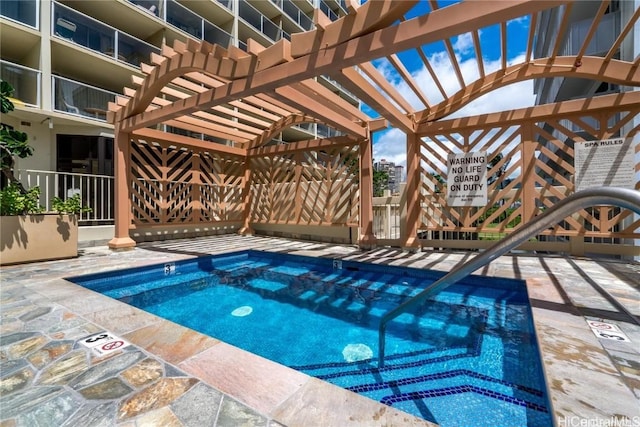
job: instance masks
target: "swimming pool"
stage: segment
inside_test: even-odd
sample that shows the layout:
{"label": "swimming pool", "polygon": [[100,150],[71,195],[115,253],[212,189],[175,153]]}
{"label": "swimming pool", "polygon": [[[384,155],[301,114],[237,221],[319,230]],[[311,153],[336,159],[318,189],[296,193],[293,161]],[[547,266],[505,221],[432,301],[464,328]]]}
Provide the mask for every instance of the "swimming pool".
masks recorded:
{"label": "swimming pool", "polygon": [[411,313],[404,314],[388,324],[386,366],[379,370],[377,362],[378,325],[381,316],[440,277],[442,273],[425,270],[253,251],[236,253],[67,279],[76,283],[249,351],[444,426],[552,426],[545,386],[525,285],[517,280],[472,277],[441,292]]}

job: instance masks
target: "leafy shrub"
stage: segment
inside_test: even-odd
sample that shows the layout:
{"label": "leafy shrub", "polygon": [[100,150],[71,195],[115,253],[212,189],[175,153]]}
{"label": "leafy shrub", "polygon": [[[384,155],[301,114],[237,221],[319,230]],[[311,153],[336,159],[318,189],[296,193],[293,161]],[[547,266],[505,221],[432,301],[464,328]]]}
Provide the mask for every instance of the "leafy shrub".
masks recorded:
{"label": "leafy shrub", "polygon": [[67,199],[63,200],[58,197],[54,197],[52,200],[52,207],[54,211],[60,214],[76,214],[88,212],[92,212],[92,209],[88,207],[83,207],[82,204],[81,199],[79,194],[75,194],[74,196]]}
{"label": "leafy shrub", "polygon": [[34,187],[23,193],[19,187],[12,183],[4,189],[0,191],[0,216],[13,215],[22,215],[42,213],[45,209],[39,203],[40,190],[39,187]]}

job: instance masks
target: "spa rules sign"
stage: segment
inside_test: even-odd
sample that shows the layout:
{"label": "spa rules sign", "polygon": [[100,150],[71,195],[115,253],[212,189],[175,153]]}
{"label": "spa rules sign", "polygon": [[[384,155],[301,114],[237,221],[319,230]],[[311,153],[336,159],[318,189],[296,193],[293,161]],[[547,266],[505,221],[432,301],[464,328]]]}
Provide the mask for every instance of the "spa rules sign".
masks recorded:
{"label": "spa rules sign", "polygon": [[448,206],[486,206],[487,202],[487,165],[485,152],[472,152],[474,153],[449,154],[447,161],[448,165],[447,186],[448,190],[447,197]]}
{"label": "spa rules sign", "polygon": [[634,152],[632,138],[616,138],[611,139],[581,142],[575,142],[575,179],[576,191],[599,186],[612,186],[629,188],[633,189],[635,185],[634,174]]}

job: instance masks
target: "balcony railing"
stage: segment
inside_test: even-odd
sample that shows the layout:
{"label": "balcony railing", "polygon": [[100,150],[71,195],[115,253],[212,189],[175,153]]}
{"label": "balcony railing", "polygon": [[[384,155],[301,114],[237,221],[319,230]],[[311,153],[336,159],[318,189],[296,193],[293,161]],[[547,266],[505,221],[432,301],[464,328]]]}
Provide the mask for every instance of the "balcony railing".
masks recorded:
{"label": "balcony railing", "polygon": [[272,4],[273,3],[282,10],[304,30],[309,30],[313,28],[313,21],[301,10],[298,7],[293,1],[289,0],[271,0]]}
{"label": "balcony railing", "polygon": [[164,0],[128,0],[134,4],[138,7],[143,11],[150,14],[164,19],[165,14],[164,13],[166,9]]}
{"label": "balcony railing", "polygon": [[12,96],[12,102],[17,105],[23,104],[27,106],[40,108],[41,78],[41,72],[33,69],[9,62],[0,60],[0,79],[8,82],[14,88],[14,92]]}
{"label": "balcony railing", "polygon": [[3,17],[30,27],[35,29],[39,29],[39,0],[4,0],[0,2],[0,15]]}
{"label": "balcony railing", "polygon": [[54,110],[66,113],[85,117],[97,120],[106,121],[106,114],[108,110],[108,102],[115,102],[116,93],[90,86],[79,82],[56,76],[52,76],[52,87],[54,103]]}
{"label": "balcony railing", "polygon": [[278,41],[283,38],[286,38],[290,40],[290,35],[284,31],[250,4],[245,1],[240,1],[238,5],[239,9],[239,17],[244,21],[272,40],[273,41]]}
{"label": "balcony railing", "polygon": [[329,17],[331,21],[335,21],[339,18],[338,14],[336,14],[324,0],[321,0],[319,6],[320,4],[320,10],[328,17]]}
{"label": "balcony railing", "polygon": [[53,36],[70,41],[101,54],[109,56],[116,60],[130,64],[137,67],[142,60],[148,60],[152,52],[160,53],[160,49],[143,41],[131,36],[92,18],[58,3],[53,3],[52,24]]}
{"label": "balcony railing", "polygon": [[332,85],[341,92],[352,99],[353,101],[358,102],[359,100],[356,96],[346,89],[339,83],[335,80],[330,77],[325,75],[321,75],[320,77],[331,84]]}
{"label": "balcony railing", "polygon": [[40,190],[40,203],[48,211],[52,211],[51,202],[54,196],[65,200],[76,194],[80,194],[82,206],[91,208],[91,212],[86,212],[79,214],[79,225],[96,225],[113,223],[114,217],[114,177],[110,176],[35,170],[18,170],[16,176],[27,188],[38,186]]}
{"label": "balcony railing", "polygon": [[342,135],[343,133],[337,130],[322,124],[317,124],[317,133],[318,137],[323,138],[338,136]]}
{"label": "balcony railing", "polygon": [[166,5],[166,22],[175,27],[189,34],[198,39],[207,41],[211,43],[216,43],[224,47],[228,47],[232,42],[233,38],[230,34],[178,3],[174,0],[167,0]]}

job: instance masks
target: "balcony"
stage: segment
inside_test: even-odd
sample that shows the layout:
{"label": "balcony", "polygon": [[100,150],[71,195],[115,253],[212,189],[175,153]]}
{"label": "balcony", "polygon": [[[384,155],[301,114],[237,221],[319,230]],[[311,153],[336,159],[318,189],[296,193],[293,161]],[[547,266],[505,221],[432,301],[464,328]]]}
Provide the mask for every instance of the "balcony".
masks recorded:
{"label": "balcony", "polygon": [[0,15],[3,17],[35,29],[39,29],[39,0],[4,0],[0,2]]}
{"label": "balcony", "polygon": [[142,60],[147,60],[152,52],[160,53],[160,49],[143,41],[131,36],[72,9],[55,2],[53,6],[52,21],[53,35],[62,40],[69,41],[98,53],[108,56],[117,61],[138,67]]}
{"label": "balcony", "polygon": [[322,124],[317,124],[317,134],[319,138],[328,138],[337,136],[341,136],[343,133],[326,125]]}
{"label": "balcony", "polygon": [[166,1],[166,22],[175,27],[189,34],[198,39],[217,44],[227,48],[231,44],[233,39],[231,35],[214,24],[206,20],[199,15],[195,13],[173,0]]}
{"label": "balcony", "polygon": [[165,0],[129,0],[129,1],[145,12],[163,19],[165,15],[164,16],[165,6]]}
{"label": "balcony", "polygon": [[[602,55],[610,49],[614,42],[620,30],[620,11],[617,12],[605,14],[599,24],[586,50],[585,55]],[[576,22],[572,24],[568,33],[567,39],[561,51],[562,56],[577,54],[582,46],[593,20],[592,17],[584,20]]]}
{"label": "balcony", "polygon": [[115,102],[116,93],[107,91],[65,78],[54,76],[52,78],[52,87],[54,103],[54,110],[61,112],[95,120],[106,121],[106,114],[108,110],[108,102]]}
{"label": "balcony", "polygon": [[41,75],[40,71],[9,62],[0,60],[0,79],[8,82],[14,89],[12,102],[16,105],[22,105],[31,107],[40,108],[41,79]]}
{"label": "balcony", "polygon": [[309,30],[313,28],[313,23],[312,19],[307,16],[293,1],[289,0],[271,0],[271,2],[281,9],[288,16],[300,27],[305,30]]}
{"label": "balcony", "polygon": [[274,42],[284,38],[290,39],[290,35],[284,31],[250,4],[245,1],[241,1],[238,3],[239,11],[239,15],[240,19]]}
{"label": "balcony", "polygon": [[319,5],[320,10],[332,21],[336,21],[339,17],[337,13],[323,0],[321,0]]}

